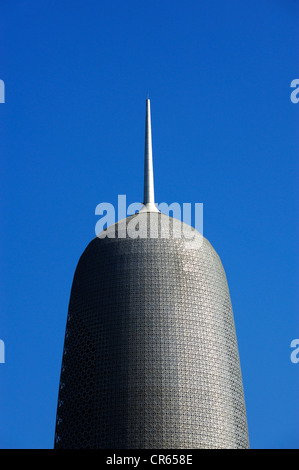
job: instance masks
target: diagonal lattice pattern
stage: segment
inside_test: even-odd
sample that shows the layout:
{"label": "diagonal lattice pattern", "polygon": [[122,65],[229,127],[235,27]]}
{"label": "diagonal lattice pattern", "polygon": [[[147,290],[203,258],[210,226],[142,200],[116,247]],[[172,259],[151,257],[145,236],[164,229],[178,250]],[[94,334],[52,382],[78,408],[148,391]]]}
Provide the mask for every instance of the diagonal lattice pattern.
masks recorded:
{"label": "diagonal lattice pattern", "polygon": [[[68,313],[61,373],[56,423],[55,448],[173,449],[212,448],[249,448],[245,406],[239,356],[230,297],[225,274],[219,257],[208,241],[190,227],[161,213],[139,214],[139,238],[118,238],[129,225],[137,221],[136,215],[126,219],[105,231],[106,238],[95,238],[88,246],[81,257],[74,277]],[[190,235],[194,236],[192,248],[188,247]],[[149,238],[150,230],[156,234],[156,238]],[[116,238],[108,238],[115,233]],[[185,232],[180,238],[183,227]]]}

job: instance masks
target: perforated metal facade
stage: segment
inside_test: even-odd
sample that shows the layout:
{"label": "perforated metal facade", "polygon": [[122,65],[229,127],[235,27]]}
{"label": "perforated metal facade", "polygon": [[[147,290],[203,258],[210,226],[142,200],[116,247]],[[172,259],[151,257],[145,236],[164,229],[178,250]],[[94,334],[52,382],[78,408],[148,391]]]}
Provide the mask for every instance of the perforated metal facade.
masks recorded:
{"label": "perforated metal facade", "polygon": [[[109,228],[106,234],[112,234],[115,228],[115,238],[95,238],[88,246],[81,257],[74,277],[67,321],[58,403],[55,442],[55,448],[173,449],[212,448],[245,448],[249,447],[243,388],[232,308],[225,274],[219,257],[208,241],[190,227],[159,213],[139,214],[139,239],[117,237],[136,216],[128,218]],[[185,237],[178,237],[183,226]],[[170,223],[170,235],[167,239],[167,231]],[[190,234],[195,236],[190,246]]]}

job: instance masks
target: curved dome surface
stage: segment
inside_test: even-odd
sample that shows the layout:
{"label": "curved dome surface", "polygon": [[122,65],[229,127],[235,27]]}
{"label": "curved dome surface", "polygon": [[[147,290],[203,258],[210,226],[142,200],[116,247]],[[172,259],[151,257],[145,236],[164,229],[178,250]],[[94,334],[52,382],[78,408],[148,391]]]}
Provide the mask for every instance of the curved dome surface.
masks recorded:
{"label": "curved dome surface", "polygon": [[67,322],[58,401],[55,444],[56,448],[173,449],[220,448],[249,448],[245,406],[239,356],[229,290],[224,270],[219,257],[209,242],[191,227],[160,213],[145,213],[129,217],[110,227],[90,243],[79,260],[72,286]]}

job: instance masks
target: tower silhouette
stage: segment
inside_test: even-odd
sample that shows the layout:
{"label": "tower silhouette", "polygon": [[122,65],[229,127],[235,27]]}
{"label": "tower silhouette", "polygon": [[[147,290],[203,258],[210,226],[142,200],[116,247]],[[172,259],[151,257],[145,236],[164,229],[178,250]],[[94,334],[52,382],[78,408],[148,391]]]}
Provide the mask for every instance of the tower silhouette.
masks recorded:
{"label": "tower silhouette", "polygon": [[[146,114],[144,192],[143,208],[138,213],[109,227],[89,244],[79,260],[72,285],[66,329],[58,399],[55,440],[55,448],[175,449],[218,448],[249,448],[246,413],[238,349],[230,296],[225,273],[219,257],[209,242],[198,232],[190,226],[159,212],[155,204],[153,170],[150,101],[146,99]],[[138,237],[127,236],[131,224],[139,226]],[[191,249],[187,247],[191,236],[193,245]]]}

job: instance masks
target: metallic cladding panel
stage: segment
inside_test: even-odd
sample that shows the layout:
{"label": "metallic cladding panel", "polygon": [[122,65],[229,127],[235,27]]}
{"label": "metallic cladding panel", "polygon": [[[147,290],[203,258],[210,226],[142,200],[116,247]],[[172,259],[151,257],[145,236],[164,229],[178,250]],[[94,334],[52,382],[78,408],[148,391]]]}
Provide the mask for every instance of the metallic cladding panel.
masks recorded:
{"label": "metallic cladding panel", "polygon": [[[190,227],[159,213],[139,215],[141,221],[150,221],[146,228],[139,226],[141,237],[147,235],[149,228],[158,228],[158,238],[95,238],[88,246],[79,261],[73,282],[66,329],[57,412],[55,448],[117,448],[138,449],[249,448],[245,406],[242,381],[232,308],[225,274],[219,257],[208,241]],[[184,238],[176,238],[182,227],[195,236],[195,246],[187,248]],[[106,234],[117,233],[137,216],[132,216],[109,228]],[[171,225],[170,238],[163,238],[162,222]]]}

